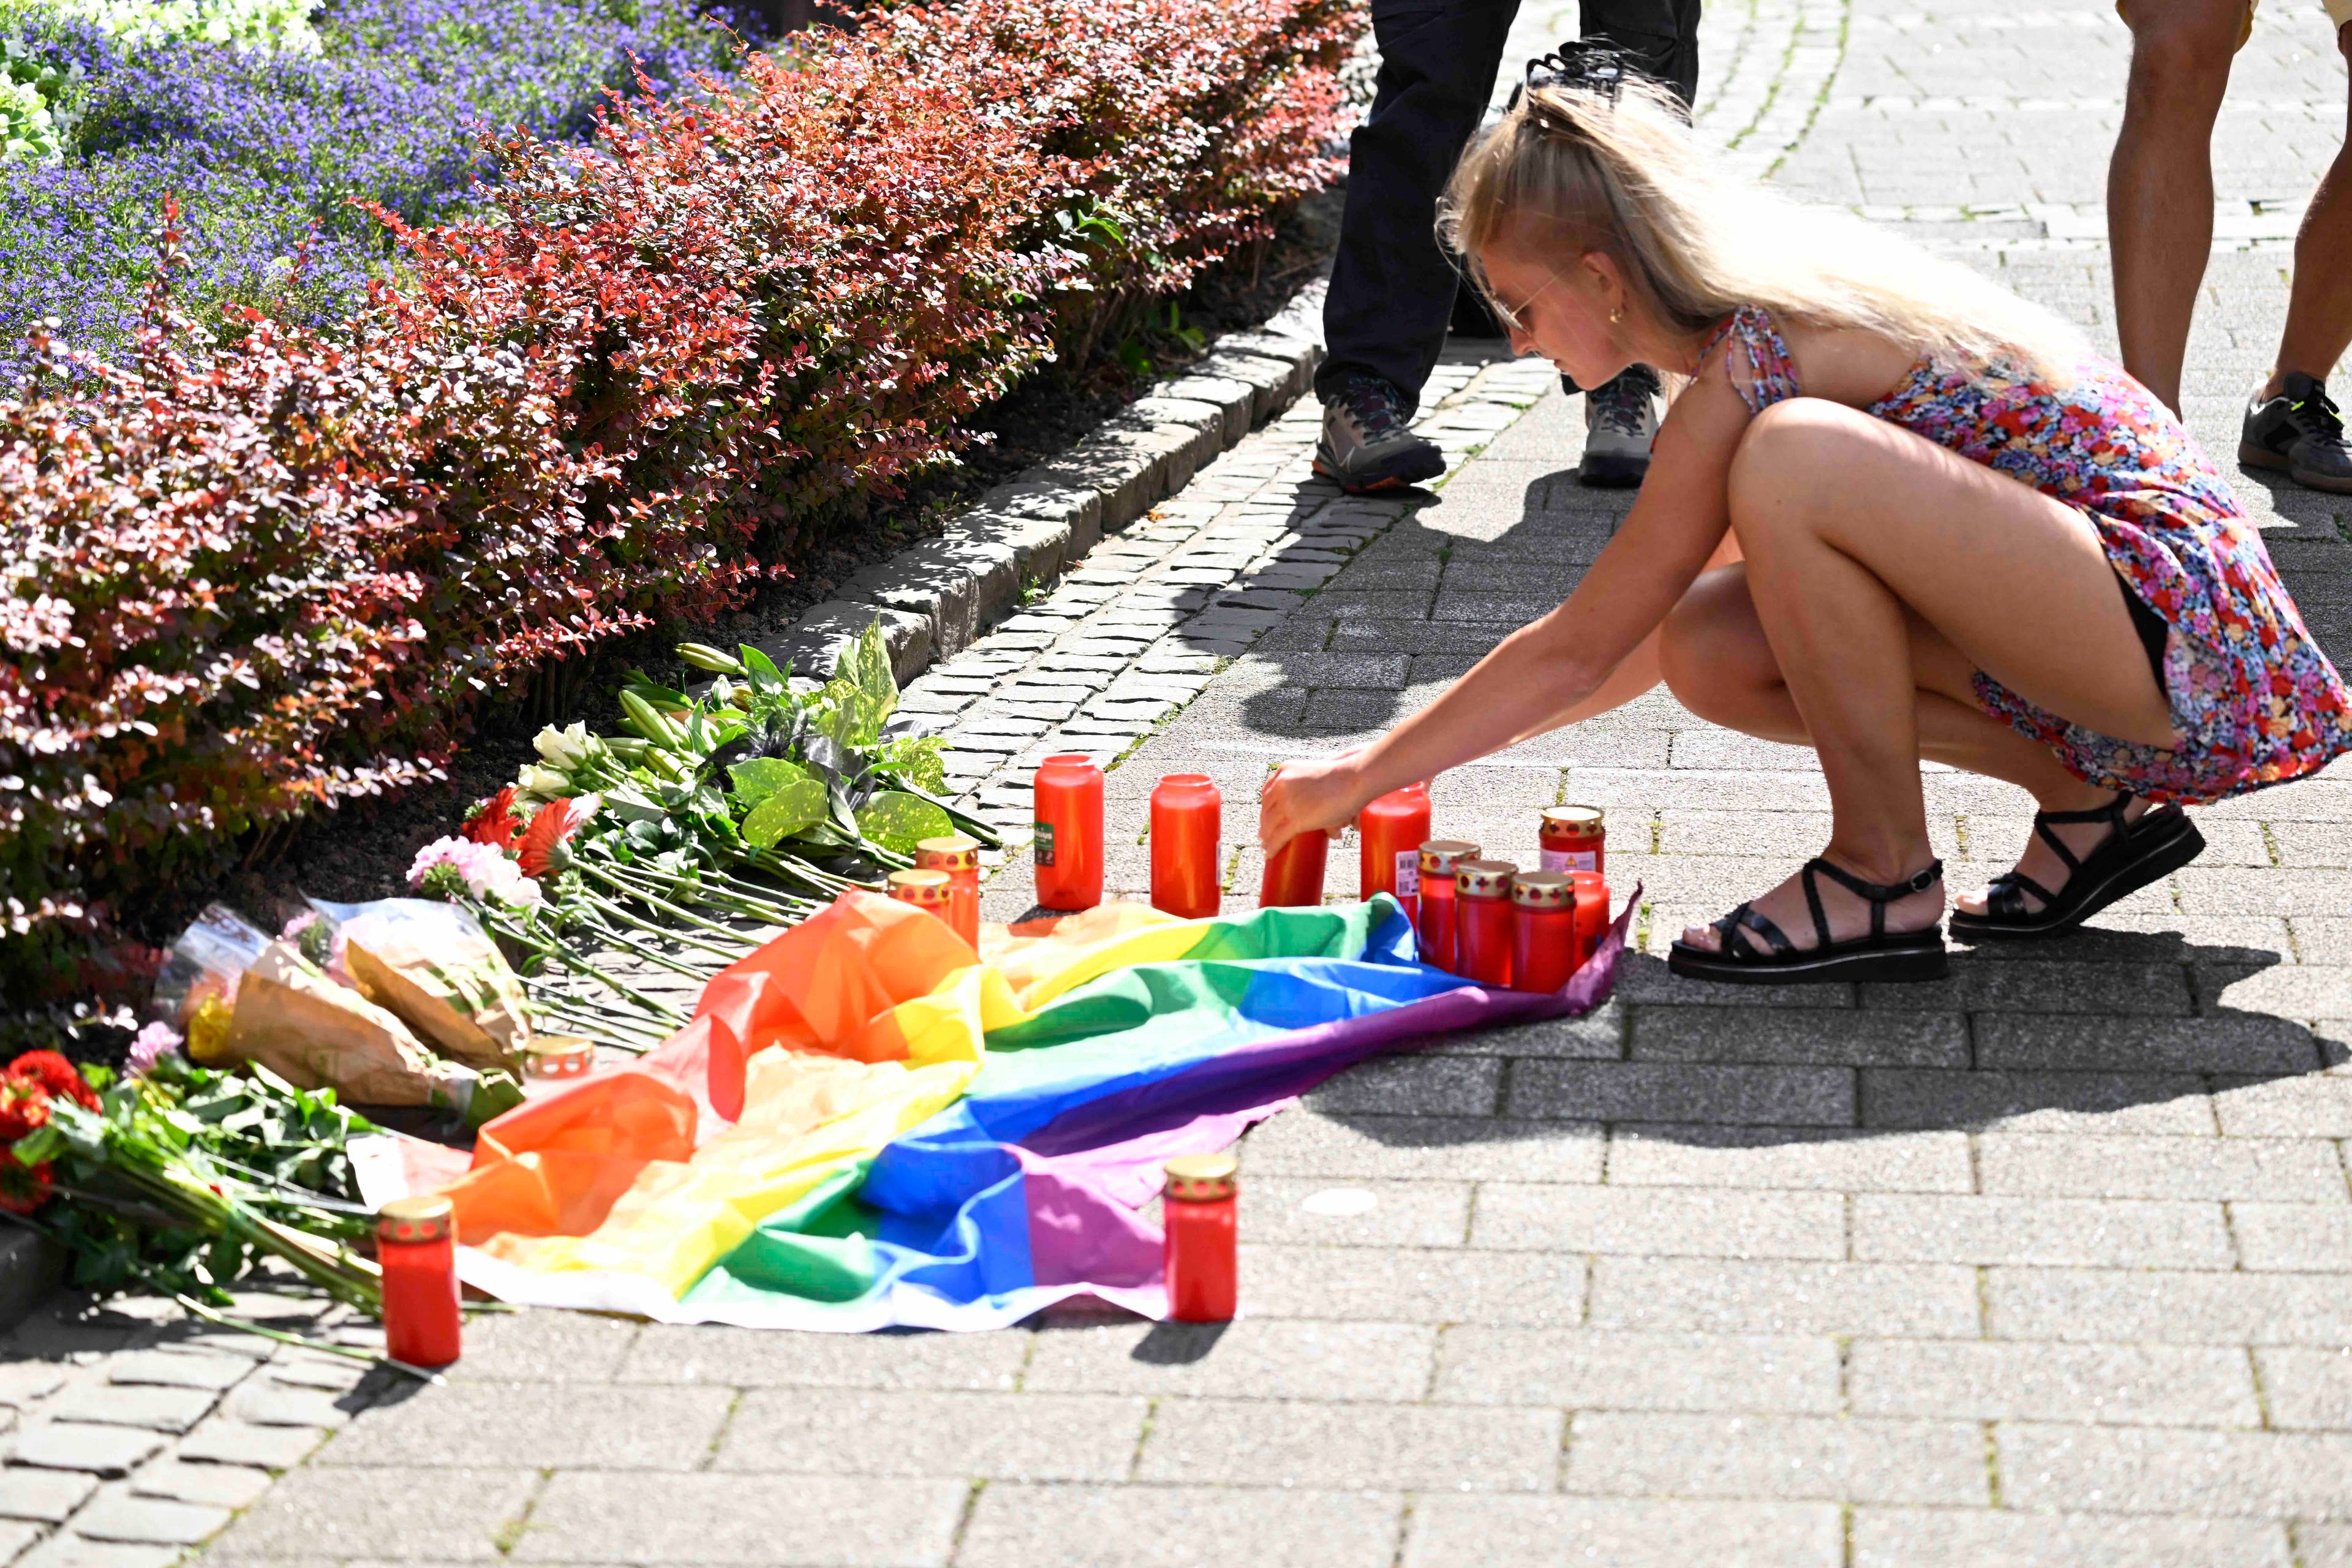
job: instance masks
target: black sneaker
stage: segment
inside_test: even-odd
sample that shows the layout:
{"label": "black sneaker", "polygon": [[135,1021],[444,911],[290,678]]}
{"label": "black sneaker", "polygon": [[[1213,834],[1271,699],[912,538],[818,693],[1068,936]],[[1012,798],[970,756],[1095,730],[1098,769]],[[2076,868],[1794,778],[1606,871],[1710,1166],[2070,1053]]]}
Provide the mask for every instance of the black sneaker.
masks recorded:
{"label": "black sneaker", "polygon": [[1413,485],[1444,473],[1445,463],[1438,446],[1411,431],[1409,407],[1402,393],[1391,384],[1376,377],[1360,376],[1348,379],[1339,395],[1327,402],[1323,433],[1314,456],[1313,469],[1350,493],[1366,493]]}
{"label": "black sneaker", "polygon": [[1663,416],[1663,385],[1656,370],[1635,363],[1603,385],[1587,392],[1587,442],[1577,477],[1583,485],[1602,488],[1639,487],[1647,473],[1653,444]]}
{"label": "black sneaker", "polygon": [[2294,482],[2308,489],[2338,493],[2352,493],[2352,440],[2347,440],[2342,413],[2327,395],[2323,380],[2296,371],[2285,374],[2282,395],[2264,401],[2258,391],[2247,406],[2238,458],[2246,466],[2286,472]]}

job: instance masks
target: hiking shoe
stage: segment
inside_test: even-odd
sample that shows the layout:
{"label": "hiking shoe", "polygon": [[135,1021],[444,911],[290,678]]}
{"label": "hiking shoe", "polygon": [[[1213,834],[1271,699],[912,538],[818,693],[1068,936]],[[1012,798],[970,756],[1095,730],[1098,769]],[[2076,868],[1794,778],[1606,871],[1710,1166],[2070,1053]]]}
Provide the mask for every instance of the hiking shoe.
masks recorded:
{"label": "hiking shoe", "polygon": [[1636,363],[1586,395],[1587,442],[1577,477],[1583,485],[1600,488],[1628,488],[1641,485],[1650,462],[1652,447],[1664,413],[1663,386],[1656,370]]}
{"label": "hiking shoe", "polygon": [[2296,371],[2284,376],[2282,395],[2264,401],[2257,391],[2244,416],[2239,458],[2242,465],[2286,472],[2295,483],[2312,489],[2352,494],[2352,449],[2339,409],[2327,395],[2322,380]]}
{"label": "hiking shoe", "polygon": [[1442,475],[1446,463],[1437,446],[1409,429],[1409,408],[1400,390],[1381,378],[1362,376],[1349,378],[1339,394],[1326,404],[1323,433],[1314,456],[1313,469],[1349,493],[1363,493],[1409,486]]}

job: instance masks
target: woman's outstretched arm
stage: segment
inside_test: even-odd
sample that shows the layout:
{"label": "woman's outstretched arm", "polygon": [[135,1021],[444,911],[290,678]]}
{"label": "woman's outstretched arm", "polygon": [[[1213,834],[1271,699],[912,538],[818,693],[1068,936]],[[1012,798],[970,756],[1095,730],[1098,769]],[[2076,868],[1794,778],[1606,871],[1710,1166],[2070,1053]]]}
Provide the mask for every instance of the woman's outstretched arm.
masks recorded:
{"label": "woman's outstretched arm", "polygon": [[1342,757],[1286,765],[1262,798],[1260,838],[1270,852],[1302,830],[1339,826],[1381,794],[1481,757],[1519,740],[1622,701],[1656,683],[1656,628],[1721,545],[1728,528],[1725,480],[1748,412],[1719,368],[1700,376],[1677,400],[1658,437],[1652,472],[1628,518],[1569,599],[1559,608],[1510,635],[1440,698],[1368,746]]}

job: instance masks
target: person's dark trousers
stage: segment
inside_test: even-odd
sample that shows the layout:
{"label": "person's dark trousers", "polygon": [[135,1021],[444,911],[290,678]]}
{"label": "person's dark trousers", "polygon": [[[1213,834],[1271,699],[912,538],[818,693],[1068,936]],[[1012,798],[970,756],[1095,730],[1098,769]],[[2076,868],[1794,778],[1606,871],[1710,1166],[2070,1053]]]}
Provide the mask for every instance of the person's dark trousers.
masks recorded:
{"label": "person's dark trousers", "polygon": [[[1380,64],[1371,114],[1352,137],[1348,195],[1325,310],[1326,357],[1317,370],[1316,391],[1328,401],[1351,376],[1370,375],[1387,380],[1414,405],[1444,344],[1461,280],[1433,234],[1437,198],[1491,98],[1518,0],[1375,0],[1372,18]],[[1698,0],[1584,0],[1579,19],[1586,37],[1603,35],[1627,53],[1630,63],[1672,84],[1687,105],[1696,86]]]}

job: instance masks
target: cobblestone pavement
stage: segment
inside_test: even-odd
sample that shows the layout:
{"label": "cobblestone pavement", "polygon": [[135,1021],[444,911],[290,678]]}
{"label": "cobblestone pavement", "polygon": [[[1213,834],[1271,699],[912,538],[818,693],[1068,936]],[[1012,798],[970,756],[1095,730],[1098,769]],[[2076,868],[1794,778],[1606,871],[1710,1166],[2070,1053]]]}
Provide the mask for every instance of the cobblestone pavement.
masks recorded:
{"label": "cobblestone pavement", "polygon": [[[1572,798],[1609,808],[1613,883],[1646,892],[1620,998],[1591,1019],[1493,1032],[1366,1064],[1251,1134],[1244,1146],[1244,1319],[1221,1330],[1066,1317],[1008,1333],[841,1338],[659,1327],[552,1312],[487,1319],[446,1387],[419,1390],[177,1325],[41,1315],[9,1344],[0,1401],[15,1408],[0,1544],[42,1564],[148,1568],[246,1508],[208,1552],[219,1561],[1187,1564],[1912,1564],[2352,1565],[2352,779],[2335,774],[2201,812],[2209,855],[2059,945],[1961,954],[1945,985],[1728,992],[1672,983],[1655,956],[1675,928],[1761,890],[1826,836],[1826,797],[1809,755],[1714,730],[1660,696],[1439,782],[1440,827],[1525,860],[1538,806]],[[1295,410],[1226,455],[1045,598],[911,689],[976,801],[1019,825],[1027,768],[1048,748],[1113,760],[1114,885],[1143,891],[1143,798],[1164,772],[1206,771],[1223,785],[1234,837],[1269,762],[1377,732],[1572,586],[1625,508],[1572,482],[1582,415],[1542,371],[1455,350],[1423,416],[1454,466],[1432,503],[1342,499],[1307,475],[1315,411]],[[1786,186],[1902,223],[2105,332],[2109,316],[2099,192],[2124,79],[2125,35],[2099,0],[1925,12],[1886,0],[1713,7],[1700,129]],[[2276,0],[2259,17],[2218,142],[2223,226],[2191,355],[2189,412],[2209,450],[2231,451],[2237,403],[2265,365],[2283,308],[2281,239],[2331,148],[2345,85],[2316,7]],[[2343,502],[2237,479],[2315,630],[2341,661],[2352,656],[2352,537]],[[2006,788],[1940,772],[1928,781],[1940,846],[1963,882],[2003,868],[2024,839],[2030,805]],[[988,894],[997,919],[1027,906],[1019,854]],[[1563,8],[1523,16],[1515,60],[1559,36]],[[1228,889],[1255,891],[1256,851],[1236,848]]]}

